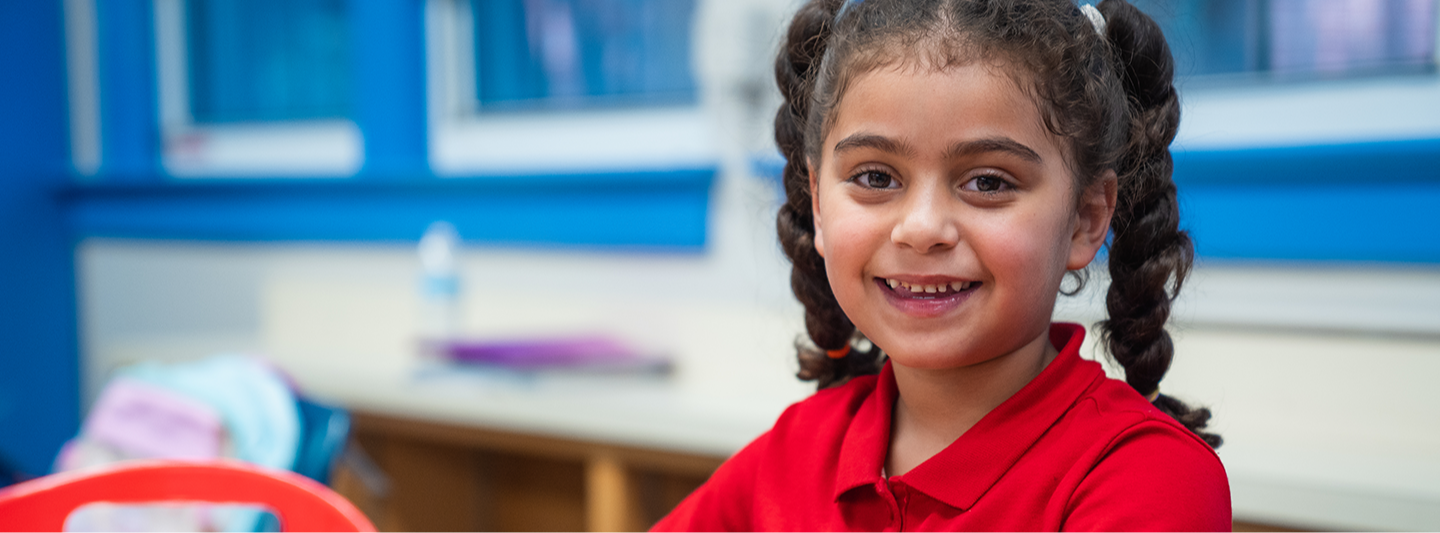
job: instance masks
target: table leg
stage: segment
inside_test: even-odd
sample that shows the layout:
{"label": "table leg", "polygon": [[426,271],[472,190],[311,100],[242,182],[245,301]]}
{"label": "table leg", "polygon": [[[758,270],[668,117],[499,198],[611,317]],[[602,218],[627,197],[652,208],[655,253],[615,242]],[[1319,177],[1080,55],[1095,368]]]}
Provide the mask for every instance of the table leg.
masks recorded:
{"label": "table leg", "polygon": [[641,528],[639,513],[639,498],[633,474],[614,453],[601,452],[593,455],[586,462],[586,516],[587,526],[590,531],[604,532],[613,531],[634,531]]}

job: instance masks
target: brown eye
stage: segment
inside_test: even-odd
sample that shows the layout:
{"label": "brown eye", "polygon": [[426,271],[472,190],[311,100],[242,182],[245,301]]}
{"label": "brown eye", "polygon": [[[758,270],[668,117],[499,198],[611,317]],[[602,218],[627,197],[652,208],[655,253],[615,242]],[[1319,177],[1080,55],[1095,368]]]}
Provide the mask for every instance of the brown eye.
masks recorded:
{"label": "brown eye", "polygon": [[855,177],[854,181],[863,186],[868,188],[881,189],[886,189],[893,188],[897,185],[893,177],[883,172],[875,171],[865,171]]}
{"label": "brown eye", "polygon": [[995,175],[981,175],[975,177],[963,185],[964,189],[977,192],[986,193],[999,193],[1007,191],[1014,187],[1002,177]]}

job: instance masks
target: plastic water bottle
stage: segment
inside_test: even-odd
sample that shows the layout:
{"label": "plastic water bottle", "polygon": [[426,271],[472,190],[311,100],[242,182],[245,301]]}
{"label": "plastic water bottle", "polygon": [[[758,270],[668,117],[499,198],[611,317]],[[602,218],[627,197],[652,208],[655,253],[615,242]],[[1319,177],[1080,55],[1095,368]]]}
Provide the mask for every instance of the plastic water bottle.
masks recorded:
{"label": "plastic water bottle", "polygon": [[444,221],[436,221],[429,226],[419,243],[418,252],[422,269],[421,290],[421,311],[419,335],[423,344],[431,348],[436,348],[456,338],[461,320],[460,311],[460,285],[456,258],[460,239],[453,225]]}

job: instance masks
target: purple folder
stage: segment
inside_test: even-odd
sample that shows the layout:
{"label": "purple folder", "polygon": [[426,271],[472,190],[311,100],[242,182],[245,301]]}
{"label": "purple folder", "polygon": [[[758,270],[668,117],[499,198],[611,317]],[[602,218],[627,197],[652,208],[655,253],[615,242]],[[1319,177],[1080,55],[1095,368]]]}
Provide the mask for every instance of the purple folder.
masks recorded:
{"label": "purple folder", "polygon": [[668,358],[640,352],[619,340],[602,335],[555,338],[492,340],[454,340],[429,344],[429,350],[456,362],[494,366],[520,370],[570,370],[604,372],[625,372],[668,373],[672,367]]}

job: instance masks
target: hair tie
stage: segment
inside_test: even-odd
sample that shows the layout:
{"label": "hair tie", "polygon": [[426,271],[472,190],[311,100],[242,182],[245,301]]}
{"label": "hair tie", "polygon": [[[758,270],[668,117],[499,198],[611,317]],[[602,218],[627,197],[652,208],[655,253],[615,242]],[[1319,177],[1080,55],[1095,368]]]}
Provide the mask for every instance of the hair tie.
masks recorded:
{"label": "hair tie", "polygon": [[843,348],[832,350],[827,350],[826,353],[830,359],[841,359],[847,356],[851,350],[851,346],[847,344],[842,347]]}
{"label": "hair tie", "polygon": [[1159,399],[1160,393],[1158,386],[1153,392],[1145,396],[1148,401],[1152,403]]}
{"label": "hair tie", "polygon": [[831,25],[837,25],[844,15],[852,8],[856,5],[860,4],[863,0],[845,0],[841,7],[837,12],[834,20]]}
{"label": "hair tie", "polygon": [[1097,8],[1092,4],[1087,4],[1080,7],[1081,12],[1084,14],[1094,28],[1097,34],[1103,38],[1106,32],[1107,21]]}

